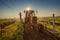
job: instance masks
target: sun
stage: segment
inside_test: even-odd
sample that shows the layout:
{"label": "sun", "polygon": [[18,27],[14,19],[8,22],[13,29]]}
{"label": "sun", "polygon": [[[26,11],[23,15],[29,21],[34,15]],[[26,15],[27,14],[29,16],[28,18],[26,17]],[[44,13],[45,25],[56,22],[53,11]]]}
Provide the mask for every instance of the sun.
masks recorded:
{"label": "sun", "polygon": [[31,10],[31,7],[27,7],[26,10]]}
{"label": "sun", "polygon": [[27,10],[30,10],[30,8],[27,8]]}

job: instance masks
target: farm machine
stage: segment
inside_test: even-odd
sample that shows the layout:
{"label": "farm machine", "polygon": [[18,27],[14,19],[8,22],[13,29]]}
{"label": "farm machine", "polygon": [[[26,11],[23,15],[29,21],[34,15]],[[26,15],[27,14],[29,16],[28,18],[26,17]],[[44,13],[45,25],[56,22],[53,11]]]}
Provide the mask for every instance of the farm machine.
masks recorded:
{"label": "farm machine", "polygon": [[[29,40],[33,38],[30,38],[35,36],[33,36],[35,33],[35,31],[40,31],[38,30],[43,31],[44,28],[40,25],[37,23],[37,18],[36,13],[38,13],[38,11],[30,10],[24,10],[25,15],[24,19],[23,28],[24,26],[24,30],[23,34],[24,32],[23,39],[25,40]],[[20,16],[20,22],[22,22],[21,13],[19,14]],[[40,26],[41,26],[41,27],[40,28]]]}

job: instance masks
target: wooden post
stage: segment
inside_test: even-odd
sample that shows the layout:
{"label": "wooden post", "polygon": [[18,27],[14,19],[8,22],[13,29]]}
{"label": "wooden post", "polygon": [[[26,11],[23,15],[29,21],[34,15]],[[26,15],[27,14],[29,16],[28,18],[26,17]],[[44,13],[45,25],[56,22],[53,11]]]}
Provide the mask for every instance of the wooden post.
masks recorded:
{"label": "wooden post", "polygon": [[55,29],[55,14],[53,14],[53,33]]}
{"label": "wooden post", "polygon": [[20,18],[20,22],[22,22],[21,11],[19,14]]}

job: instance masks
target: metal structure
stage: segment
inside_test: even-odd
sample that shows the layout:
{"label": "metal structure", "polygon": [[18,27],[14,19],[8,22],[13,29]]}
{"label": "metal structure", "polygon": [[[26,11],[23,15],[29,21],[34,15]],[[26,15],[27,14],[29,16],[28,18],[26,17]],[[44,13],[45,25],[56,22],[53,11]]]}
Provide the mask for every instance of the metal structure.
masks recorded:
{"label": "metal structure", "polygon": [[[36,12],[33,10],[24,10],[25,16],[25,22],[23,24],[24,29],[23,34],[24,32],[23,36],[23,40],[54,40],[57,38],[54,36],[52,36],[54,35],[49,32],[47,31],[49,30],[44,30],[44,26],[41,24],[37,23],[37,16],[34,14],[38,12],[36,10]],[[53,30],[55,26],[55,15],[53,13]],[[22,20],[21,16],[21,12],[19,15],[20,15],[20,21],[22,21],[21,18]],[[47,39],[47,38],[48,38],[49,39]]]}
{"label": "metal structure", "polygon": [[32,17],[35,15],[34,10],[26,10],[24,11],[25,15],[25,23],[31,24]]}
{"label": "metal structure", "polygon": [[[36,29],[37,25],[38,27],[37,22],[37,16],[35,16],[35,11],[33,10],[26,10],[24,11],[25,15],[25,19],[24,28],[24,37],[23,35],[24,39],[25,40],[28,40],[33,39],[31,37],[33,33],[34,29]],[[29,39],[27,39],[27,38],[28,38]]]}

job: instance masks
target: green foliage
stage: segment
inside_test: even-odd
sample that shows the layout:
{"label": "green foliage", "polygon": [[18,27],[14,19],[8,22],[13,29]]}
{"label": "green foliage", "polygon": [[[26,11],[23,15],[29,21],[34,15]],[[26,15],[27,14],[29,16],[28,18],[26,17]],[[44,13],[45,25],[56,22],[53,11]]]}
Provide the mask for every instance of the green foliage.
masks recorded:
{"label": "green foliage", "polygon": [[0,24],[2,24],[6,22],[10,22],[14,20],[12,19],[0,19]]}
{"label": "green foliage", "polygon": [[[55,26],[54,32],[55,31],[54,33],[53,32],[53,25],[50,24],[50,22],[53,22],[52,18],[44,18],[46,19],[42,18],[41,20],[38,20],[38,23],[42,24],[42,26],[43,24],[46,29],[47,30],[54,34],[56,35],[60,37],[59,34],[60,36],[60,26],[56,25]],[[60,18],[55,18],[55,23],[60,23]],[[43,21],[45,22],[40,22]],[[49,23],[46,23],[47,22]]]}
{"label": "green foliage", "polygon": [[[0,29],[0,32],[3,32],[1,33],[0,34],[0,40],[11,40],[15,38],[16,40],[20,39],[18,40],[23,40],[23,26],[22,25],[24,24],[20,24],[19,21],[16,21],[16,22],[10,25],[5,27],[6,28]],[[13,20],[3,20],[2,22],[0,19],[1,23],[8,22],[9,21],[9,22]]]}
{"label": "green foliage", "polygon": [[23,30],[23,24],[20,23],[20,25],[18,25],[18,29],[16,31],[15,36],[15,40],[23,40],[23,32],[24,28]]}

